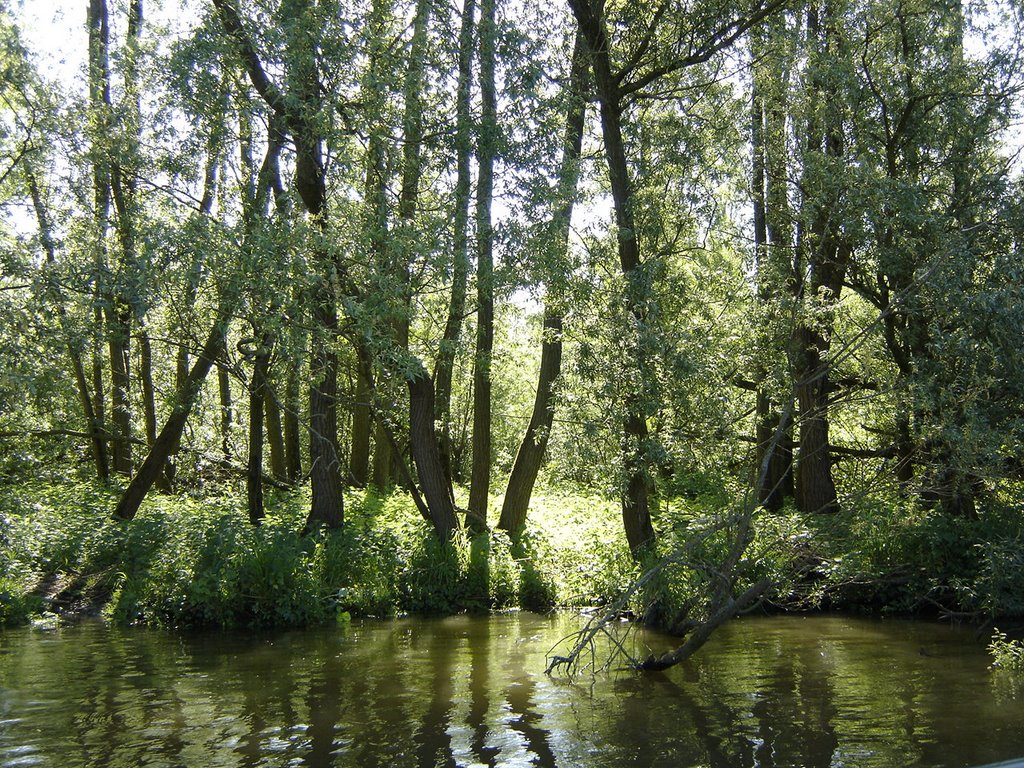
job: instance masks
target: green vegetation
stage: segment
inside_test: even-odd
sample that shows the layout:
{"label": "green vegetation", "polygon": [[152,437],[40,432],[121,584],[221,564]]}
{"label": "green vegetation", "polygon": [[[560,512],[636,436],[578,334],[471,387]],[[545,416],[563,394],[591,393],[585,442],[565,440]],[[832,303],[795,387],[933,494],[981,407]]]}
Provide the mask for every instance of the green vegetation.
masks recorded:
{"label": "green vegetation", "polygon": [[1,494],[0,599],[2,624],[16,624],[42,612],[94,612],[116,623],[148,623],[175,626],[304,626],[345,620],[349,616],[391,616],[402,613],[435,614],[518,607],[542,610],[555,605],[590,605],[606,601],[633,575],[633,565],[617,536],[613,506],[592,497],[540,497],[541,522],[513,544],[503,531],[440,543],[404,493],[384,498],[362,491],[351,495],[346,527],[298,536],[307,500],[302,492],[275,492],[261,527],[248,524],[243,496],[153,497],[130,525],[108,514],[117,493],[86,482],[26,482]]}
{"label": "green vegetation", "polygon": [[[261,527],[249,525],[244,496],[226,486],[220,495],[151,497],[130,524],[109,516],[118,491],[89,481],[25,480],[0,491],[0,625],[17,625],[44,614],[98,614],[117,624],[143,623],[170,626],[310,626],[365,616],[425,615],[514,608],[588,607],[615,604],[643,569],[629,554],[614,503],[591,493],[542,490],[535,494],[528,529],[514,541],[500,529],[470,537],[463,532],[442,545],[405,493],[349,492],[345,527],[299,536],[308,499],[303,491],[273,491]],[[773,585],[763,606],[767,610],[843,610],[868,613],[972,616],[980,619],[1024,615],[1024,570],[1004,567],[1022,534],[1019,513],[1007,506],[976,521],[952,521],[933,512],[896,515],[882,511],[811,519],[794,511],[758,514],[739,587],[767,577]],[[715,529],[714,495],[669,504],[656,518],[667,554],[700,539],[683,560],[666,565],[647,588],[631,596],[624,609],[673,630],[695,613],[695,599],[709,583],[703,564],[721,563],[731,541],[728,528]],[[1000,637],[990,646],[1001,667],[1010,668],[1020,647]]]}
{"label": "green vegetation", "polygon": [[1020,640],[1008,640],[1006,633],[995,629],[987,649],[993,658],[992,666],[1015,674],[1024,674],[1024,643]]}
{"label": "green vegetation", "polygon": [[33,5],[0,3],[0,477],[3,622],[18,622],[47,609],[102,604],[111,619],[187,625],[308,625],[350,615],[600,603],[611,614],[630,612],[701,642],[723,621],[752,605],[935,613],[982,620],[1024,613],[1021,497],[1024,480],[1024,187],[1016,137],[1024,92],[1024,18],[1013,2],[698,0],[523,0],[512,7],[492,0],[196,0],[192,4],[89,1],[86,28],[61,30],[81,43],[73,73],[45,60]]}

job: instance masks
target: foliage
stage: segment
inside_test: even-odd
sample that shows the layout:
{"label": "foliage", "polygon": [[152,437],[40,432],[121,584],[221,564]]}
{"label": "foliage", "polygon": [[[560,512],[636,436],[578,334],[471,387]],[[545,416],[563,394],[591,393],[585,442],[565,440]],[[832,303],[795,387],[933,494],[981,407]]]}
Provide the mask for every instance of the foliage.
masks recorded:
{"label": "foliage", "polygon": [[995,629],[988,645],[988,650],[993,659],[992,666],[1011,673],[1018,674],[1024,673],[1024,642],[1017,639],[1012,640],[1008,639],[1006,633],[1002,631]]}
{"label": "foliage", "polygon": [[1,493],[4,622],[21,623],[42,610],[99,612],[117,624],[146,623],[174,626],[303,626],[330,623],[346,616],[390,616],[402,613],[433,614],[522,607],[544,610],[556,604],[577,605],[603,603],[627,582],[633,568],[620,542],[602,517],[586,519],[593,500],[551,496],[536,509],[540,524],[514,542],[501,530],[441,544],[404,494],[352,493],[345,527],[336,531],[320,530],[307,537],[299,537],[305,501],[302,493],[278,493],[268,503],[269,514],[261,527],[251,527],[245,515],[245,500],[230,492],[206,497],[154,497],[130,525],[108,516],[117,490],[84,482],[27,482]]}

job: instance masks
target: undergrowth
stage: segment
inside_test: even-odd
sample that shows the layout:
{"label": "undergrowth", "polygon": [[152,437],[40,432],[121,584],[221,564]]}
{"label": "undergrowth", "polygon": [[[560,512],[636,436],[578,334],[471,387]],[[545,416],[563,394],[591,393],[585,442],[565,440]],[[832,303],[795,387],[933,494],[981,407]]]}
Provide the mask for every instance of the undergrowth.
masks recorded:
{"label": "undergrowth", "polygon": [[119,624],[141,623],[174,626],[306,626],[347,620],[351,616],[387,617],[404,613],[437,614],[519,607],[541,610],[554,606],[605,603],[628,575],[629,557],[615,532],[613,506],[592,498],[539,496],[538,508],[549,513],[514,542],[502,530],[441,544],[404,493],[381,497],[369,491],[347,492],[344,528],[299,537],[309,500],[304,492],[280,492],[268,495],[268,516],[258,529],[248,524],[243,496],[229,494],[199,498],[152,495],[131,523],[111,519],[115,490],[91,484],[31,482],[0,492],[0,624],[18,624],[43,611],[94,611]]}
{"label": "undergrowth", "polygon": [[[117,624],[143,623],[171,626],[304,626],[344,621],[350,617],[439,614],[498,609],[602,606],[615,603],[641,571],[625,546],[618,503],[576,491],[541,489],[533,495],[527,532],[513,541],[501,530],[440,544],[405,493],[382,496],[366,491],[346,491],[346,525],[341,529],[299,537],[309,503],[306,491],[268,493],[266,521],[258,529],[249,525],[241,491],[200,497],[151,495],[130,524],[111,517],[117,489],[90,483],[39,479],[0,488],[0,626],[23,623],[42,613],[100,613]],[[766,603],[782,610],[850,610],[868,613],[935,613],[981,619],[1024,615],[1024,553],[1021,512],[1006,499],[983,510],[978,520],[957,519],[932,511],[877,503],[827,516],[804,516],[790,509],[755,515],[751,543],[737,571],[737,590],[766,578],[774,585]],[[722,562],[732,540],[729,528],[702,538],[700,534],[727,508],[727,499],[696,495],[667,501],[657,518],[661,555],[688,544],[686,559],[664,567],[627,608],[668,630],[700,612],[696,597],[707,591],[715,569],[700,566]]]}

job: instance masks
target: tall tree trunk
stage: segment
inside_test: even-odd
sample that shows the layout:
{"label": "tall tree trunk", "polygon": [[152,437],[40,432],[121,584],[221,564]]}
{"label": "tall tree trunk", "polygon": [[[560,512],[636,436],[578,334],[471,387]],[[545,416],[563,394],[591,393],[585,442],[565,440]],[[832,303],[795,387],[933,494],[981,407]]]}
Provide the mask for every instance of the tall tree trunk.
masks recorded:
{"label": "tall tree trunk", "polygon": [[494,180],[494,165],[497,140],[497,103],[495,81],[495,55],[496,35],[495,22],[496,0],[482,0],[480,24],[480,67],[481,119],[477,144],[478,176],[476,202],[477,246],[477,270],[476,274],[477,310],[476,345],[474,366],[472,456],[469,506],[466,518],[466,528],[476,532],[486,530],[491,468],[491,404],[492,396],[491,361],[494,337],[493,231],[491,217]]}
{"label": "tall tree trunk", "polygon": [[[789,294],[793,291],[791,213],[788,201],[786,142],[785,83],[788,78],[788,65],[783,56],[773,53],[766,36],[782,34],[781,19],[773,19],[766,23],[767,31],[751,31],[751,45],[754,62],[752,96],[752,185],[754,209],[753,221],[758,302],[766,308],[779,298],[780,280]],[[768,381],[774,358],[787,342],[777,334],[765,341],[755,376],[757,384],[755,407],[755,474],[758,484],[756,491],[758,501],[767,509],[778,510],[793,493],[791,424],[783,425],[782,439],[774,439],[782,418],[779,406],[770,395]],[[767,457],[767,472],[760,471]]]}
{"label": "tall tree trunk", "polygon": [[[114,458],[121,472],[130,475],[132,466],[131,449],[132,423],[130,362],[132,325],[141,322],[142,311],[139,298],[129,286],[138,270],[136,219],[136,185],[133,168],[137,162],[141,111],[137,71],[142,22],[142,0],[132,0],[129,4],[126,44],[123,57],[124,105],[121,110],[122,129],[120,133],[122,145],[116,147],[110,159],[110,188],[116,214],[116,229],[121,251],[119,277],[108,314],[115,435],[123,444],[120,455]],[[152,427],[155,432],[155,404],[151,404],[144,389],[143,396],[145,406],[152,406]],[[152,371],[141,370],[139,380],[152,382]],[[143,355],[140,367],[144,368],[146,360],[151,356]]]}
{"label": "tall tree trunk", "polygon": [[[830,513],[839,509],[832,471],[828,410],[828,355],[832,320],[818,311],[818,318],[798,323],[793,336],[794,376],[797,401],[800,449],[796,475],[796,502],[801,512]],[[797,289],[800,301],[824,301],[831,307],[838,302],[849,257],[849,246],[843,242],[836,215],[839,193],[819,191],[805,196],[796,249],[797,264],[796,275],[806,275]],[[819,69],[810,74],[810,97],[813,102],[807,125],[804,189],[822,188],[820,180],[811,178],[810,169],[816,155],[838,160],[843,156],[844,143],[835,95],[823,80]],[[812,66],[821,67],[829,54],[835,33],[826,7],[824,24],[818,6],[812,2],[808,8],[807,36],[811,47]]]}
{"label": "tall tree trunk", "polygon": [[471,103],[475,0],[464,0],[459,39],[455,148],[457,172],[453,221],[451,294],[444,332],[439,347],[434,378],[441,455],[445,473],[449,481],[460,474],[453,465],[452,436],[452,379],[464,320],[469,263],[468,250],[468,234],[471,185],[471,132],[472,124]]}
{"label": "tall tree trunk", "polygon": [[822,358],[822,352],[827,349],[827,343],[821,334],[802,326],[796,336],[797,351],[796,392],[799,411],[799,428],[800,450],[797,468],[797,505],[801,511],[815,513],[830,513],[838,509],[836,488],[832,477],[828,419],[827,364]]}
{"label": "tall tree trunk", "polygon": [[252,525],[260,525],[265,515],[262,489],[264,441],[264,409],[267,398],[267,385],[272,343],[270,335],[265,333],[257,333],[257,342],[258,346],[253,357],[253,371],[249,389],[249,424],[248,455],[246,482],[248,514]]}
{"label": "tall tree trunk", "polygon": [[358,487],[365,487],[369,480],[371,421],[371,389],[356,365],[356,370],[353,376],[354,393],[352,411],[351,434],[351,447],[349,463],[349,474],[352,483]]}
{"label": "tall tree trunk", "polygon": [[[399,250],[391,240],[388,218],[389,208],[388,200],[389,164],[386,144],[385,103],[387,99],[384,50],[389,38],[388,28],[392,15],[392,0],[373,0],[370,12],[370,51],[366,77],[362,85],[364,108],[370,120],[364,199],[365,233],[372,261],[380,284],[378,307],[381,331],[395,347],[402,348],[399,298],[403,292]],[[397,462],[400,457],[396,456],[382,422],[378,423],[375,432],[372,472],[373,484],[380,490],[390,489],[398,478]]]}
{"label": "tall tree trunk", "polygon": [[[648,294],[633,213],[633,195],[622,132],[622,106],[618,83],[612,71],[609,45],[603,19],[589,0],[568,0],[591,54],[591,64],[600,107],[602,134],[614,207],[617,232],[617,247],[621,270],[626,283],[624,302],[639,335],[646,332]],[[641,393],[645,388],[642,381],[638,387],[631,387],[624,400],[623,432],[621,446],[625,476],[625,488],[621,498],[624,528],[630,548],[636,557],[654,545],[655,535],[650,515],[650,484],[648,452],[649,437],[645,409]],[[629,364],[643,371],[642,338],[628,339]]]}
{"label": "tall tree trunk", "polygon": [[278,396],[268,377],[264,402],[265,420],[265,428],[270,460],[271,475],[275,480],[286,481],[287,475],[282,418],[282,411]]}
{"label": "tall tree trunk", "polygon": [[[75,381],[77,394],[90,440],[91,450],[98,478],[103,481],[109,478],[109,467],[106,442],[103,436],[102,427],[97,418],[81,353],[78,348],[69,339],[66,344],[69,360]],[[26,174],[27,180],[40,234],[40,239],[48,266],[52,269],[56,267],[56,246],[48,213],[35,177],[30,169]],[[53,300],[63,333],[68,334],[68,319],[64,299],[54,286],[53,290]]]}
{"label": "tall tree trunk", "polygon": [[[561,372],[563,318],[560,307],[561,298],[554,286],[555,281],[548,281],[542,336],[542,350],[537,389],[531,419],[519,448],[507,486],[498,527],[515,535],[523,530],[533,488],[543,460],[553,421],[553,387]],[[568,106],[562,157],[558,175],[559,185],[552,235],[556,248],[563,252],[568,250],[571,219],[575,201],[586,109],[585,79],[586,75],[586,46],[581,35],[577,34],[573,52],[571,75],[567,95]]]}
{"label": "tall tree trunk", "polygon": [[302,474],[301,448],[300,411],[300,384],[301,358],[297,356],[292,359],[287,372],[284,418],[285,453],[286,459],[286,472],[288,481],[293,484],[298,483]]}
{"label": "tall tree trunk", "polygon": [[427,371],[419,364],[407,379],[410,401],[410,444],[419,480],[438,538],[443,541],[447,541],[458,528],[458,523],[451,486],[443,468],[435,427],[434,388]]}
{"label": "tall tree trunk", "polygon": [[396,459],[394,448],[388,438],[386,430],[382,424],[378,423],[374,430],[374,447],[371,478],[373,486],[381,492],[387,492],[394,484],[396,476]]}
{"label": "tall tree trunk", "polygon": [[[108,152],[102,143],[108,134],[110,93],[109,72],[109,32],[106,0],[90,0],[87,17],[89,45],[88,55],[90,118],[92,131],[93,199],[95,307],[93,311],[93,325],[96,333],[105,328],[102,306],[107,302],[108,282],[107,246],[106,242],[109,225],[110,201]],[[93,407],[97,425],[106,432],[105,417],[104,376],[102,343],[97,336],[92,353]],[[113,453],[105,446],[104,451],[113,461],[107,466],[119,472],[119,454]],[[115,443],[109,447],[116,452],[119,446]]]}
{"label": "tall tree trunk", "polygon": [[112,390],[112,412],[111,417],[113,437],[111,448],[114,472],[125,475],[131,474],[131,415],[128,394],[128,319],[130,315],[123,298],[109,286],[109,267],[106,261],[106,242],[111,204],[112,160],[109,142],[112,107],[109,60],[109,18],[106,0],[90,0],[88,16],[89,42],[90,100],[94,117],[93,145],[95,216],[98,267],[104,289],[102,295]]}
{"label": "tall tree trunk", "polygon": [[138,335],[139,347],[139,373],[143,402],[144,422],[147,446],[151,446],[156,439],[157,427],[155,387],[153,377],[152,345],[147,333],[143,331]]}
{"label": "tall tree trunk", "polygon": [[[221,448],[225,459],[231,459],[234,453],[231,441],[231,432],[234,419],[234,410],[229,372],[224,362],[217,363],[220,415]],[[221,349],[218,355],[218,360],[226,361],[227,349]]]}

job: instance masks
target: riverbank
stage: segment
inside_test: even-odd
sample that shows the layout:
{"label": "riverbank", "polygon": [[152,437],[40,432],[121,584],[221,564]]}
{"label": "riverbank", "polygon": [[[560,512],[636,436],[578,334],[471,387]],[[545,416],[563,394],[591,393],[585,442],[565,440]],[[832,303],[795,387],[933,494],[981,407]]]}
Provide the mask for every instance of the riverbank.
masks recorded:
{"label": "riverbank", "polygon": [[[299,537],[308,501],[305,491],[271,491],[265,524],[257,529],[248,524],[243,496],[229,487],[199,496],[152,496],[131,524],[110,517],[118,489],[93,483],[33,480],[0,488],[0,625],[16,625],[42,615],[96,614],[119,625],[299,627],[343,622],[354,616],[436,615],[509,608],[541,609],[601,605],[613,602],[640,572],[625,547],[617,503],[589,493],[549,490],[536,493],[525,537],[514,543],[500,530],[440,546],[406,494],[379,495],[357,489],[346,494],[346,525],[342,530]],[[1010,509],[992,509],[977,521],[878,507],[829,517],[809,518],[787,512],[756,517],[754,539],[746,554],[741,583],[767,578],[774,583],[763,607],[774,611],[843,610],[867,614],[942,615],[980,622],[1024,614],[1024,555],[1016,544],[1022,534],[1020,517]],[[685,541],[722,507],[723,500],[710,497],[665,502],[659,519],[662,552]],[[668,569],[650,591],[638,594],[630,610],[641,615],[656,596],[664,624],[686,610],[695,588],[693,571],[685,565]],[[723,541],[711,536],[696,557],[714,558]]]}

